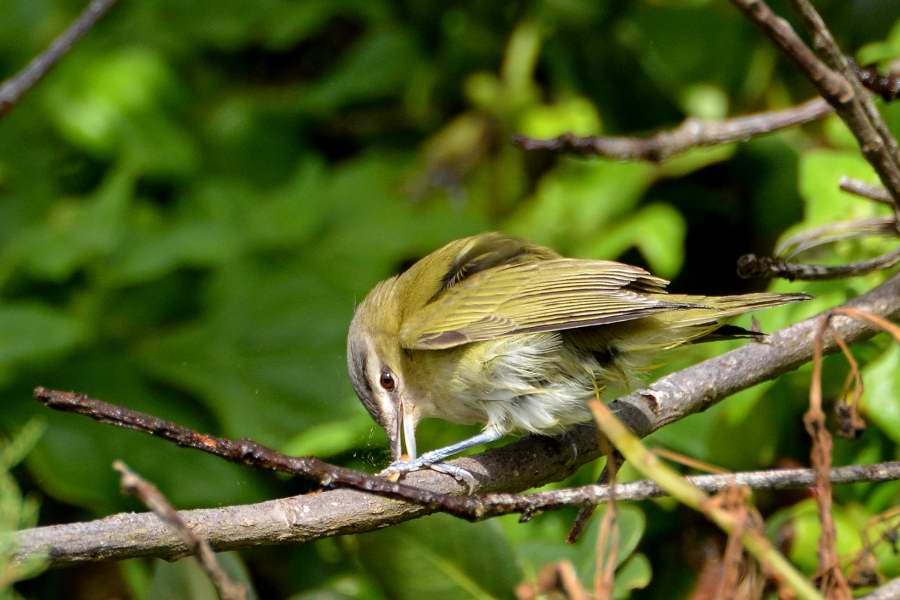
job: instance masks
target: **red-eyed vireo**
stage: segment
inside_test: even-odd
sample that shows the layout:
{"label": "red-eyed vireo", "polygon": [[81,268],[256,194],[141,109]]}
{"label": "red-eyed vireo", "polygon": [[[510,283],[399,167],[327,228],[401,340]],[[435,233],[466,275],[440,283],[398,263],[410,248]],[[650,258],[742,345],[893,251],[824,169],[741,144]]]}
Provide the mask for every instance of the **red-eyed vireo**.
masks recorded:
{"label": "red-eyed vireo", "polygon": [[[613,261],[564,258],[548,248],[493,232],[453,241],[415,263],[403,273],[378,283],[356,310],[348,334],[348,368],[355,391],[372,416],[387,432],[393,462],[386,472],[400,473],[428,467],[460,475],[440,461],[461,451],[517,431],[552,435],[563,431],[567,426],[592,419],[585,401],[612,383],[628,385],[635,372],[653,352],[704,339],[753,336],[752,332],[723,324],[722,320],[752,310],[808,299],[807,295],[758,293],[720,297],[666,294],[667,282],[640,268]],[[430,416],[461,424],[484,424],[481,434],[416,457],[415,428],[419,421]],[[401,438],[408,456],[402,457]]]}

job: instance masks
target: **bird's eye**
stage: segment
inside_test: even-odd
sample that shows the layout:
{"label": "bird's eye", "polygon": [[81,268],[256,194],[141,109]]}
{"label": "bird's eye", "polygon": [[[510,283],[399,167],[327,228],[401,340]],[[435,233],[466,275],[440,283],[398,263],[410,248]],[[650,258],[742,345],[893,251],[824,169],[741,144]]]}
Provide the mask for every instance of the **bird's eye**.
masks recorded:
{"label": "bird's eye", "polygon": [[389,392],[393,391],[396,387],[396,379],[393,373],[388,369],[386,368],[382,370],[380,377],[380,384],[382,388]]}

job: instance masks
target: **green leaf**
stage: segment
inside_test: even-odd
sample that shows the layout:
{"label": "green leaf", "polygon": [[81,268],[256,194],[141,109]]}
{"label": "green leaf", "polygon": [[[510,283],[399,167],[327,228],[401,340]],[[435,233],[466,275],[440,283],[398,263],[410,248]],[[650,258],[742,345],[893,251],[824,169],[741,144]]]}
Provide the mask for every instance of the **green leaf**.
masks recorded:
{"label": "green leaf", "polygon": [[[591,589],[596,568],[596,544],[601,521],[607,508],[603,506],[598,510],[576,544],[567,544],[564,540],[564,534],[556,538],[545,534],[535,539],[517,544],[516,549],[530,577],[535,577],[543,566],[563,560],[569,560],[573,565],[583,585]],[[646,523],[643,511],[637,506],[619,504],[617,519],[619,530],[619,543],[617,547],[617,574],[633,554],[645,531]],[[636,565],[631,569],[640,570]]]}
{"label": "green leaf", "polygon": [[549,138],[569,132],[578,135],[593,135],[600,132],[600,117],[595,107],[585,98],[575,97],[552,105],[540,105],[530,108],[523,114],[519,128],[521,134],[537,138]]}
{"label": "green leaf", "polygon": [[40,278],[55,281],[65,280],[77,270],[97,259],[106,256],[116,248],[125,232],[125,228],[135,176],[129,167],[120,166],[110,172],[91,197],[80,199],[65,199],[55,204],[47,214],[44,221],[27,230],[10,246],[10,250],[30,273]]}
{"label": "green leaf", "polygon": [[865,388],[861,401],[861,408],[865,418],[873,423],[886,434],[897,443],[900,443],[900,344],[893,344],[880,357],[863,368],[862,372]]}
{"label": "green leaf", "polygon": [[615,259],[631,247],[637,247],[648,263],[652,272],[664,277],[672,277],[679,272],[684,260],[684,243],[687,231],[687,226],[681,214],[673,207],[667,204],[652,204],[634,213],[607,229],[604,236],[576,250],[577,254],[589,257],[608,259]]}
{"label": "green leaf", "polygon": [[317,80],[301,97],[298,108],[318,115],[327,114],[350,103],[395,96],[409,84],[406,75],[419,58],[412,38],[406,32],[398,30],[376,30],[367,35],[346,54],[333,72]]}
{"label": "green leaf", "polygon": [[805,226],[820,225],[837,221],[870,217],[880,213],[874,203],[861,201],[857,198],[840,190],[839,185],[840,179],[844,176],[877,183],[877,177],[869,164],[857,153],[820,150],[807,153],[801,156],[799,168],[800,192],[805,202]]}
{"label": "green leaf", "polygon": [[435,515],[359,537],[359,555],[363,565],[383,590],[386,596],[400,600],[426,598],[431,600],[473,598],[484,600],[493,599],[514,598],[514,587],[523,579],[516,558],[503,535],[499,525],[491,521],[473,524],[445,515]]}
{"label": "green leaf", "polygon": [[[821,530],[815,500],[809,498],[776,513],[767,520],[766,528],[769,539],[783,539],[789,531],[790,544],[787,553],[788,558],[807,574],[816,572],[818,563],[817,550]],[[842,506],[836,505],[832,509],[837,537],[837,552],[840,557],[849,557],[859,550],[862,544],[859,534],[859,528]]]}
{"label": "green leaf", "polygon": [[362,447],[367,434],[373,430],[374,424],[372,420],[365,411],[360,410],[348,418],[324,423],[306,428],[287,442],[280,450],[285,453],[296,456],[307,456],[311,455],[321,457],[335,456],[356,447]]}
{"label": "green leaf", "polygon": [[554,247],[565,252],[592,242],[599,243],[605,236],[605,230],[613,219],[626,213],[636,205],[643,193],[654,179],[654,167],[643,163],[623,163],[566,159],[560,166],[542,178],[534,197],[525,202],[511,217],[504,229]]}
{"label": "green leaf", "polygon": [[632,591],[646,588],[649,584],[652,578],[652,568],[648,558],[642,553],[634,554],[618,568],[615,574],[614,589],[614,598],[619,599],[629,598]]}
{"label": "green leaf", "polygon": [[35,303],[0,304],[0,381],[17,367],[24,364],[45,361],[58,357],[73,349],[85,339],[85,331],[81,323],[67,314],[47,306]]}

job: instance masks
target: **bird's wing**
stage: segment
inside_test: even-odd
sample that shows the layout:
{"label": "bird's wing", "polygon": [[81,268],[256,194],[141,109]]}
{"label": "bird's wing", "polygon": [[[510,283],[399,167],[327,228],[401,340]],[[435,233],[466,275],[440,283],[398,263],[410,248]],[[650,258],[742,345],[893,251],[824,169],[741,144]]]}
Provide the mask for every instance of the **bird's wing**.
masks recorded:
{"label": "bird's wing", "polygon": [[663,293],[668,281],[653,276],[641,268],[610,261],[593,261],[561,258],[520,264],[505,265],[475,274],[446,289],[422,308],[405,319],[400,334],[401,346],[410,349],[439,349],[515,334],[564,330],[626,321],[665,311],[700,307],[695,304],[667,301]]}

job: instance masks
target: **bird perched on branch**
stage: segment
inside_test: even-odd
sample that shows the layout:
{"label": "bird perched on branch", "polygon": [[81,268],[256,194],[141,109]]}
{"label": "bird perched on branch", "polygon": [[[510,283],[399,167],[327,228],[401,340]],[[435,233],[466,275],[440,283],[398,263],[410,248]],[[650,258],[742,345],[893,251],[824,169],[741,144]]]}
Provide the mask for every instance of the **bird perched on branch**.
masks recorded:
{"label": "bird perched on branch", "polygon": [[[547,248],[497,233],[489,233],[453,241],[416,262],[407,271],[377,284],[357,308],[348,335],[348,367],[354,389],[372,416],[387,432],[393,462],[384,472],[401,473],[428,467],[456,475],[468,475],[440,461],[473,446],[488,443],[516,431],[554,435],[568,426],[592,420],[586,401],[599,390],[616,383],[628,385],[649,355],[690,342],[760,335],[722,322],[727,318],[753,310],[808,299],[804,294],[756,293],[721,297],[667,294],[667,282],[638,267],[611,261],[564,258]],[[484,424],[482,432],[458,443],[417,456],[415,433],[417,422],[430,416],[461,424]]]}

